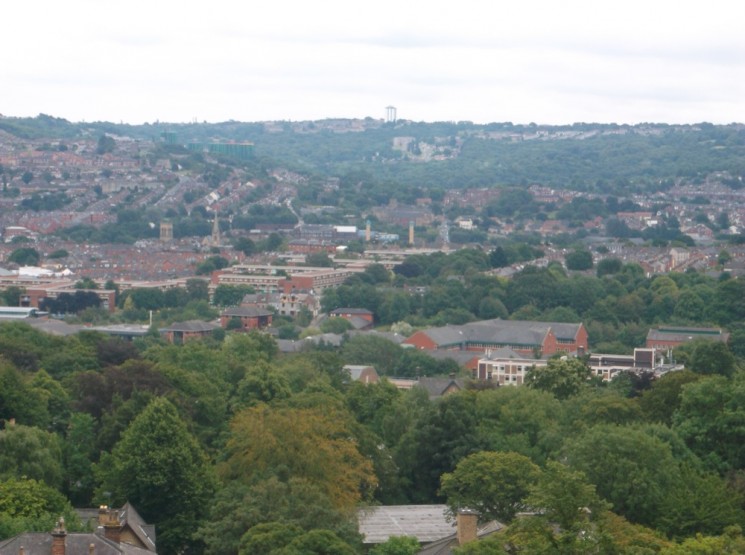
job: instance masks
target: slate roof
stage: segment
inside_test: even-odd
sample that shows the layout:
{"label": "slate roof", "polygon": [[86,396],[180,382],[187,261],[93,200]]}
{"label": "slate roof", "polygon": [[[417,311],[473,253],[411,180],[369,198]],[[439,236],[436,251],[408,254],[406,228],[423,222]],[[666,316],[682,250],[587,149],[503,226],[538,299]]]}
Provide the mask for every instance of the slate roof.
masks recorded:
{"label": "slate roof", "polygon": [[531,346],[541,345],[550,329],[558,339],[574,340],[582,324],[576,324],[545,322],[521,321],[495,319],[482,321],[461,325],[448,325],[443,327],[431,328],[424,331],[436,344],[442,347],[476,343],[483,344],[493,344]]}
{"label": "slate roof", "polygon": [[442,396],[451,386],[455,386],[459,390],[465,389],[466,385],[464,380],[453,378],[445,378],[423,377],[418,380],[417,387],[421,387],[426,390],[430,399],[434,399]]}
{"label": "slate roof", "polygon": [[173,323],[171,326],[164,328],[160,328],[159,332],[184,332],[209,333],[221,327],[217,324],[198,320],[189,320],[191,321]]}
{"label": "slate roof", "polygon": [[[68,533],[65,538],[66,544],[66,553],[72,555],[89,554],[89,546],[93,543],[95,555],[152,555],[153,551],[146,550],[130,544],[113,542],[100,535],[93,533]],[[0,555],[18,555],[22,546],[24,555],[47,555],[51,553],[53,537],[50,533],[43,532],[41,533],[26,533],[18,535],[4,541],[0,541]]]}
{"label": "slate roof", "polygon": [[392,536],[409,536],[414,537],[421,543],[431,542],[448,536],[454,533],[455,529],[454,522],[449,522],[446,515],[447,505],[397,505],[393,506],[379,506],[363,509],[358,512],[358,530],[363,537],[363,544],[377,544],[385,542]]}
{"label": "slate roof", "polygon": [[[433,542],[425,546],[417,552],[417,555],[451,555],[454,549],[459,546],[456,533],[449,536]],[[503,528],[502,524],[496,521],[491,521],[478,528],[477,533],[477,538],[482,538],[497,532]]]}
{"label": "slate roof", "polygon": [[674,327],[663,327],[665,328],[650,329],[647,336],[647,341],[653,341],[657,340],[664,341],[668,341],[685,342],[700,338],[723,342],[727,342],[730,334],[717,328]]}
{"label": "slate roof", "polygon": [[334,315],[349,314],[372,315],[373,313],[367,309],[361,308],[338,308],[331,311],[330,314]]}
{"label": "slate roof", "polygon": [[225,316],[250,317],[258,317],[271,316],[273,313],[267,310],[255,307],[249,306],[247,307],[235,307],[229,308],[223,311],[221,315]]}

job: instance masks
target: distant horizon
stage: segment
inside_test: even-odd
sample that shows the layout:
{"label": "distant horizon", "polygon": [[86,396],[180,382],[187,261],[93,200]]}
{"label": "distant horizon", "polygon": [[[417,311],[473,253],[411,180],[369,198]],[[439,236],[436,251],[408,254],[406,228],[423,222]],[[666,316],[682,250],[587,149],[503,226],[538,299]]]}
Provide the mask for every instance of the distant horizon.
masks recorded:
{"label": "distant horizon", "polygon": [[[363,121],[368,119],[385,122],[385,117],[365,116],[360,117],[330,116],[313,119],[274,119],[252,120],[227,119],[210,121],[203,120],[197,121],[171,121],[159,119],[137,123],[110,119],[84,119],[75,121],[65,117],[47,113],[40,112],[32,116],[23,115],[19,116],[0,113],[0,118],[7,119],[34,119],[41,116],[45,116],[63,120],[74,125],[104,123],[118,125],[140,126],[151,125],[215,125],[227,123],[253,124],[260,123],[309,123],[338,120],[357,121]],[[437,124],[441,123],[456,124],[470,124],[480,126],[500,124],[508,124],[516,126],[559,127],[570,127],[576,125],[621,126],[633,127],[647,125],[678,126],[693,126],[707,124],[718,126],[745,125],[745,121],[729,121],[725,123],[704,120],[700,121],[678,122],[654,121],[642,121],[634,123],[612,121],[608,122],[598,121],[576,121],[569,123],[543,123],[536,121],[523,122],[509,121],[476,121],[464,119],[456,120],[416,120],[398,116],[395,121],[419,124]]]}

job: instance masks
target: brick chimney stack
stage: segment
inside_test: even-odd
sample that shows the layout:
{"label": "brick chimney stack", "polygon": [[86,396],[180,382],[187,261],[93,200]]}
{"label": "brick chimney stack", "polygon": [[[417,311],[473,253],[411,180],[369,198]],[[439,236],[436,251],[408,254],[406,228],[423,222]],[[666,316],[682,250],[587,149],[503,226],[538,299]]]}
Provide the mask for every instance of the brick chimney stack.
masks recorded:
{"label": "brick chimney stack", "polygon": [[477,539],[478,523],[478,513],[471,510],[463,509],[458,512],[456,519],[457,535],[458,545],[463,545]]}
{"label": "brick chimney stack", "polygon": [[52,544],[51,555],[65,555],[66,545],[66,532],[64,518],[60,517],[55,528],[52,532]]}
{"label": "brick chimney stack", "polygon": [[106,506],[101,506],[99,509],[99,526],[103,526],[104,530],[104,537],[116,543],[120,543],[122,525],[119,519],[118,511],[114,509],[111,509]]}

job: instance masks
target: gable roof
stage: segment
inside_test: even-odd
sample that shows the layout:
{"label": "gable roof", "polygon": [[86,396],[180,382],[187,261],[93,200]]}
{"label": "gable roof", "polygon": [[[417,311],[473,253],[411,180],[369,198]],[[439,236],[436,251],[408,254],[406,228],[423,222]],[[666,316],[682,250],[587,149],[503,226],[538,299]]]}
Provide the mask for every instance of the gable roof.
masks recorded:
{"label": "gable roof", "polygon": [[363,509],[358,512],[358,530],[363,537],[363,544],[374,544],[383,543],[393,536],[409,536],[414,537],[421,543],[431,542],[453,534],[455,530],[454,523],[449,521],[446,513],[447,505],[396,505],[392,506],[376,506]]}
{"label": "gable roof", "polygon": [[[417,555],[451,555],[454,549],[459,546],[457,538],[457,532],[449,536],[433,542],[425,546],[417,552]],[[499,531],[503,528],[502,524],[496,521],[491,521],[478,528],[477,533],[477,538],[481,538],[486,537]]]}
{"label": "gable roof", "polygon": [[441,397],[447,392],[447,390],[453,387],[459,390],[465,389],[465,381],[460,379],[452,378],[445,378],[423,377],[418,380],[417,387],[421,387],[426,390],[430,399]]}
{"label": "gable roof", "polygon": [[333,310],[328,314],[334,315],[349,314],[368,315],[372,315],[373,313],[367,309],[361,308],[338,308]]}
{"label": "gable roof", "polygon": [[211,332],[221,327],[217,324],[198,320],[191,320],[184,322],[178,322],[171,324],[171,326],[164,328],[160,328],[159,332],[185,332],[206,333]]}
{"label": "gable roof", "polygon": [[494,319],[465,324],[432,328],[423,331],[432,341],[440,347],[474,344],[508,345],[529,347],[542,345],[544,339],[551,331],[558,339],[571,340],[575,339],[582,325],[581,323],[562,323],[525,321]]}
{"label": "gable roof", "polygon": [[222,316],[226,316],[249,317],[260,317],[271,316],[273,313],[270,311],[262,309],[257,307],[249,306],[243,307],[235,307],[229,308],[225,310],[221,313]]}

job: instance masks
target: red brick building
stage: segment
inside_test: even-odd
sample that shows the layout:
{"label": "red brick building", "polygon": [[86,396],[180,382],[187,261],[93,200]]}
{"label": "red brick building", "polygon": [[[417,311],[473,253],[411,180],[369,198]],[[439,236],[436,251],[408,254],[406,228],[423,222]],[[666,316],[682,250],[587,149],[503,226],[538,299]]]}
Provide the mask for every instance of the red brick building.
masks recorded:
{"label": "red brick building", "polygon": [[577,352],[582,354],[588,351],[588,334],[583,324],[503,320],[497,319],[471,323],[458,326],[447,326],[423,330],[415,333],[403,342],[404,345],[411,345],[419,349],[430,350],[442,349],[485,352],[490,349],[508,348],[521,355],[534,357],[539,356],[549,356],[560,352],[571,353]]}
{"label": "red brick building", "polygon": [[262,329],[270,326],[272,322],[272,312],[256,307],[234,307],[229,308],[222,312],[220,318],[221,326],[226,329],[229,327],[230,322],[236,319],[240,322],[239,330],[247,331],[255,329]]}

